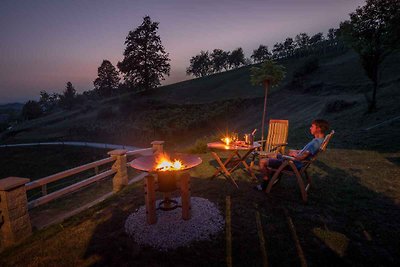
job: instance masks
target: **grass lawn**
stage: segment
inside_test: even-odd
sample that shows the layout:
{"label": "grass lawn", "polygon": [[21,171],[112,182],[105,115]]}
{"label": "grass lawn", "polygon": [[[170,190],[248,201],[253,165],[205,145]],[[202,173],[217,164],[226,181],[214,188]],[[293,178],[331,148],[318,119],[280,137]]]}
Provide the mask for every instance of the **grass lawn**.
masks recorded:
{"label": "grass lawn", "polygon": [[[400,228],[400,168],[392,158],[399,158],[400,153],[387,154],[364,150],[329,149],[312,168],[311,172],[315,182],[309,192],[309,201],[305,206],[301,201],[300,194],[294,179],[286,177],[274,187],[270,195],[254,191],[254,184],[241,169],[233,174],[239,185],[237,190],[223,178],[209,179],[214,170],[214,162],[209,154],[201,154],[204,163],[192,171],[192,196],[204,197],[217,204],[223,214],[225,214],[225,198],[230,195],[232,203],[232,230],[233,266],[261,266],[262,262],[255,217],[256,211],[260,211],[269,265],[274,266],[299,266],[299,260],[284,210],[286,209],[293,223],[307,262],[309,266],[399,266],[400,233],[396,230]],[[102,203],[73,217],[62,223],[37,232],[22,244],[2,253],[0,259],[0,266],[86,266],[90,265],[147,266],[226,266],[225,233],[221,232],[212,242],[195,242],[190,246],[167,252],[160,252],[148,247],[140,247],[124,233],[123,229],[126,218],[139,207],[144,204],[142,181],[130,186]]]}

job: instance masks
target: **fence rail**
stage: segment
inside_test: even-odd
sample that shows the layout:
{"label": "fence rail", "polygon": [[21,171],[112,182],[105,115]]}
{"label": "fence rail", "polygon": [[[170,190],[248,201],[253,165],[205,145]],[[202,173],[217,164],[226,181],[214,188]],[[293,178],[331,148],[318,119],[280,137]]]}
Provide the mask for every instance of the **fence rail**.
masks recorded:
{"label": "fence rail", "polygon": [[[49,202],[60,197],[78,190],[93,183],[106,178],[117,173],[119,168],[115,165],[122,161],[117,159],[120,157],[125,157],[124,163],[127,157],[142,155],[152,155],[155,150],[163,149],[162,148],[164,141],[154,141],[151,148],[136,149],[129,151],[118,149],[109,152],[110,157],[106,158],[57,173],[31,182],[25,184],[25,190],[27,191],[42,187],[42,196],[29,202],[28,203],[28,209],[31,209]],[[47,184],[58,181],[67,177],[81,173],[94,168],[95,175],[51,193],[47,195]],[[99,167],[109,163],[113,163],[111,169],[99,173]],[[125,168],[130,165],[127,163],[123,164]]]}
{"label": "fence rail", "polygon": [[75,168],[60,172],[40,179],[30,182],[25,185],[27,191],[30,190],[46,185],[49,183],[62,179],[87,170],[115,161],[114,157],[109,157],[104,159],[89,163]]}
{"label": "fence rail", "polygon": [[109,170],[79,182],[66,187],[54,192],[41,197],[32,201],[28,202],[28,209],[32,209],[33,208],[47,203],[55,199],[78,190],[79,189],[86,186],[98,181],[112,175],[116,173],[116,171],[114,170]]}

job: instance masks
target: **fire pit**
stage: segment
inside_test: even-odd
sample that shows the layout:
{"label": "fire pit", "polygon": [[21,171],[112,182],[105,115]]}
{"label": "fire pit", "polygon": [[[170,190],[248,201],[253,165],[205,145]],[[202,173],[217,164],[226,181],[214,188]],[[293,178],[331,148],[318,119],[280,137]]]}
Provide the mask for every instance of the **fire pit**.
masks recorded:
{"label": "fire pit", "polygon": [[[180,207],[182,208],[182,218],[186,220],[190,219],[190,177],[188,170],[202,163],[202,160],[198,157],[192,155],[182,154],[173,154],[169,155],[165,153],[160,153],[152,156],[145,156],[137,158],[131,162],[131,167],[141,171],[144,171],[150,173],[145,178],[145,199],[147,220],[148,224],[153,224],[157,222],[156,213],[156,204],[155,191],[162,192],[164,196],[164,200],[159,203],[158,209],[169,211]],[[171,193],[179,189],[180,189],[182,206],[180,206],[177,201],[171,198]]]}

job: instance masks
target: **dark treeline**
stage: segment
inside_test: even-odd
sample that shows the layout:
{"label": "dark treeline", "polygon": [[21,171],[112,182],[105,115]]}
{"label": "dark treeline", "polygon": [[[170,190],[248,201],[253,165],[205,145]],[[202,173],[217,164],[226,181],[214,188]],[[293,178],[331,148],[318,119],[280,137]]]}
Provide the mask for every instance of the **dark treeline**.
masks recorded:
{"label": "dark treeline", "polygon": [[326,36],[321,32],[311,36],[306,33],[300,33],[293,38],[289,37],[282,42],[279,42],[274,45],[272,51],[269,51],[268,46],[261,44],[258,48],[254,50],[250,58],[246,58],[241,47],[238,48],[232,51],[225,51],[221,49],[215,49],[211,52],[207,51],[201,51],[199,55],[193,56],[190,60],[190,66],[186,69],[187,75],[192,75],[196,77],[201,77],[255,63],[260,63],[269,59],[278,60],[295,57],[296,58],[305,57],[311,55],[319,55],[334,52],[344,52],[347,48],[338,36],[339,31],[338,29],[330,28]]}

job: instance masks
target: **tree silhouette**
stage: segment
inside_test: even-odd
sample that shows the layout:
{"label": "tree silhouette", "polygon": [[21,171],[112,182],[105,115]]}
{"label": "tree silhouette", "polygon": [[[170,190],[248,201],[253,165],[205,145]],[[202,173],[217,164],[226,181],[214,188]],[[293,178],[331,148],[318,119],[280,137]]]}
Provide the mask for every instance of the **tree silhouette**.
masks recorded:
{"label": "tree silhouette", "polygon": [[292,56],[294,51],[295,45],[295,44],[292,38],[286,38],[285,42],[283,43],[284,49],[286,56]]}
{"label": "tree silhouette", "polygon": [[265,90],[264,103],[261,131],[262,141],[264,140],[264,133],[266,114],[267,99],[268,91],[269,87],[278,85],[285,77],[285,68],[281,65],[277,65],[273,60],[267,60],[259,67],[255,67],[251,68],[251,83],[254,85],[263,85]]}
{"label": "tree silhouette", "polygon": [[60,97],[60,103],[63,108],[70,110],[74,106],[76,98],[76,91],[71,82],[67,82],[66,88],[63,93]]}
{"label": "tree silhouette", "polygon": [[331,28],[328,30],[327,39],[330,41],[332,41],[336,39],[336,36],[337,30],[333,28]]}
{"label": "tree silhouette", "polygon": [[340,33],[346,43],[351,47],[359,54],[360,60],[366,74],[373,83],[372,99],[367,98],[369,103],[368,110],[370,112],[376,109],[376,95],[379,84],[379,80],[381,65],[386,57],[399,48],[400,44],[400,0],[367,0],[366,5],[356,9],[356,11],[350,14],[350,20],[341,23],[340,28]]}
{"label": "tree silhouette", "polygon": [[297,35],[296,34],[295,41],[296,43],[299,48],[307,48],[309,46],[310,42],[310,38],[307,33],[301,33]]}
{"label": "tree silhouette", "polygon": [[108,97],[112,95],[113,93],[118,87],[120,79],[118,75],[118,72],[115,68],[110,61],[104,59],[101,65],[98,69],[98,77],[94,82],[95,89],[99,94],[100,96],[104,97]]}
{"label": "tree silhouette", "polygon": [[324,40],[324,37],[322,32],[320,32],[316,34],[311,37],[309,41],[310,43],[310,45],[314,45]]}
{"label": "tree silhouette", "polygon": [[212,63],[212,68],[214,72],[219,72],[223,69],[227,70],[229,67],[229,52],[225,51],[224,51],[221,49],[214,49],[212,53],[210,55],[210,59]]}
{"label": "tree silhouette", "polygon": [[36,118],[40,117],[43,113],[43,112],[39,103],[35,101],[31,100],[24,104],[24,105],[22,109],[22,117],[27,120],[35,119]]}
{"label": "tree silhouette", "polygon": [[40,98],[38,103],[40,106],[42,110],[42,111],[47,112],[50,110],[50,95],[44,90],[42,91],[40,91]]}
{"label": "tree silhouette", "polygon": [[229,63],[230,67],[232,67],[236,68],[240,66],[245,64],[245,57],[243,51],[244,50],[240,47],[231,52],[229,56]]}
{"label": "tree silhouette", "polygon": [[268,47],[264,45],[260,45],[257,49],[253,50],[253,55],[252,53],[251,57],[255,63],[259,63],[264,61],[270,59],[271,55],[272,54],[268,51]]}
{"label": "tree silhouette", "polygon": [[201,50],[200,54],[195,56],[190,59],[190,65],[187,69],[186,71],[187,75],[193,75],[196,77],[203,77],[208,75],[212,73],[212,62],[208,52],[202,51]]}
{"label": "tree silhouette", "polygon": [[167,53],[162,45],[160,37],[157,33],[159,22],[152,22],[150,16],[145,16],[141,25],[133,31],[130,31],[125,41],[126,48],[123,54],[124,58],[122,62],[118,62],[117,66],[124,75],[125,82],[132,86],[141,88],[146,90],[160,85],[160,80],[164,80],[164,76],[170,74],[169,54]]}
{"label": "tree silhouette", "polygon": [[274,59],[278,59],[283,57],[285,56],[284,53],[284,45],[281,43],[276,43],[275,45],[274,43],[273,52],[273,57]]}

